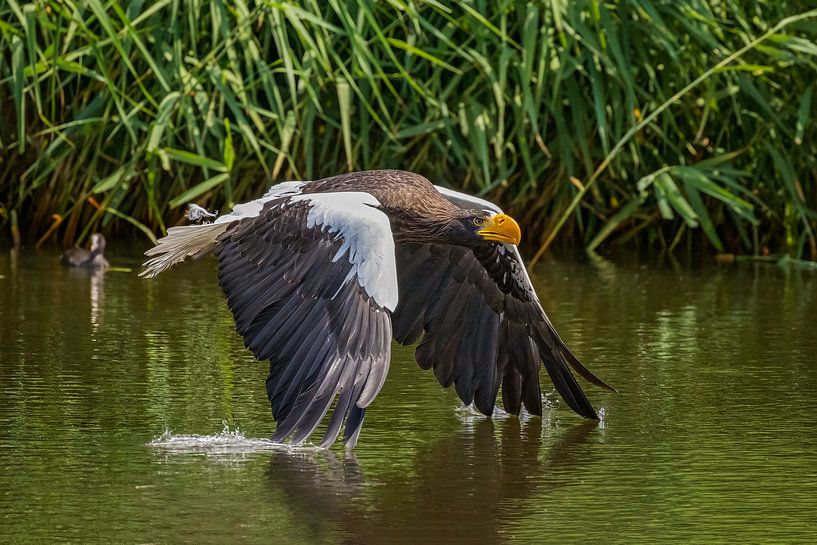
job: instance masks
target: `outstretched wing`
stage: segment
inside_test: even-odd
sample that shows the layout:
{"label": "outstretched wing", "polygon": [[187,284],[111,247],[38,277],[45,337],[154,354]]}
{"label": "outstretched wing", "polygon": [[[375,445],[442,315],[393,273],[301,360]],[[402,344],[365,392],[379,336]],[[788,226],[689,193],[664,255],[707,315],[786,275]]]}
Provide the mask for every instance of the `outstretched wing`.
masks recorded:
{"label": "outstretched wing", "polygon": [[234,222],[217,240],[215,252],[218,260],[219,280],[245,344],[257,358],[271,360],[267,391],[278,427],[273,439],[279,441],[289,437],[294,444],[304,441],[316,428],[337,396],[337,403],[321,443],[324,447],[334,442],[345,419],[344,439],[351,447],[356,442],[366,407],[382,388],[389,366],[391,331],[390,311],[398,304],[394,246],[388,218],[376,208],[380,203],[368,193],[347,192],[289,196],[268,201],[258,216]]}
{"label": "outstretched wing", "polygon": [[[445,245],[407,245],[397,248],[398,282],[404,296],[393,315],[394,338],[402,344],[410,344],[423,337],[416,351],[416,358],[421,367],[434,370],[437,379],[445,388],[453,383],[464,404],[474,403],[483,414],[491,414],[501,383],[503,404],[506,411],[517,414],[523,404],[532,414],[542,414],[538,369],[543,364],[560,395],[575,412],[588,418],[597,418],[597,414],[569,369],[571,367],[587,380],[610,390],[616,391],[585,368],[559,337],[539,302],[516,246],[487,243],[474,249]],[[498,214],[501,210],[490,202],[446,189],[438,188],[447,199],[463,208],[479,208]]]}

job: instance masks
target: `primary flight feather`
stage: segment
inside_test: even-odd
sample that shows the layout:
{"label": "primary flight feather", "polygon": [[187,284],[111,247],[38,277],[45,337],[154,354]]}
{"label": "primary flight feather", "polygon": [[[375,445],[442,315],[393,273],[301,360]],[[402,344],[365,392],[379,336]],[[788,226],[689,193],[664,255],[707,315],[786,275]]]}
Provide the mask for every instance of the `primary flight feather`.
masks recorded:
{"label": "primary flight feather", "polygon": [[279,183],[261,198],[238,206],[209,224],[174,227],[149,251],[142,275],[151,277],[190,256],[212,251],[218,260],[219,281],[245,344],[258,359],[271,361],[266,391],[278,426],[273,439],[301,443],[313,433],[333,404],[334,408],[320,445],[331,446],[344,426],[344,440],[350,448],[356,443],[367,406],[375,399],[387,376],[392,338],[403,345],[420,341],[415,354],[420,367],[433,370],[441,386],[453,385],[462,401],[491,416],[501,386],[504,410],[517,415],[523,404],[531,414],[542,415],[539,370],[542,363],[560,395],[575,412],[592,420],[598,416],[568,367],[593,383],[615,391],[581,364],[559,337],[538,300],[517,249],[521,234],[518,224],[491,202],[433,185],[426,178],[409,172],[386,170],[351,173],[315,181]]}

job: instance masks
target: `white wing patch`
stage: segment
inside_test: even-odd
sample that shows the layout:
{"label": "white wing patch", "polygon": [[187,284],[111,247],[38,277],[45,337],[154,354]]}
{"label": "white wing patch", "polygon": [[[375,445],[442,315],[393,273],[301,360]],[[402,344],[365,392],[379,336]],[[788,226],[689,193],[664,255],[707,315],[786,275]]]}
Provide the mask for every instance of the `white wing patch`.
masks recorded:
{"label": "white wing patch", "polygon": [[256,217],[260,214],[265,203],[276,198],[299,195],[303,187],[307,182],[292,181],[277,184],[271,187],[261,198],[243,203],[237,204],[229,214],[222,215],[215,220],[214,223],[227,223],[245,218]]}
{"label": "white wing patch", "polygon": [[449,201],[463,208],[477,209],[481,209],[491,213],[503,213],[502,209],[495,204],[484,199],[456,191],[440,186],[435,185],[435,188]]}
{"label": "white wing patch", "polygon": [[370,194],[362,192],[343,192],[341,193],[322,193],[292,196],[290,202],[307,201],[311,207],[307,219],[307,229],[319,226],[343,238],[343,245],[332,260],[337,261],[345,256],[353,266],[349,281],[352,275],[357,277],[357,281],[374,300],[379,305],[392,311],[397,307],[398,295],[395,250],[388,217],[377,208],[380,204],[378,200]]}

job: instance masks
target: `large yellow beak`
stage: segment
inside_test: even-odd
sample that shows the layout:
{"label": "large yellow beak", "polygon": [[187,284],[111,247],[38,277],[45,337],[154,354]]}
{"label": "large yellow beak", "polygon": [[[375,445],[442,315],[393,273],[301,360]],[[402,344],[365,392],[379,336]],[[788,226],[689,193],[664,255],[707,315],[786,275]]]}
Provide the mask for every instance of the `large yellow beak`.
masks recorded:
{"label": "large yellow beak", "polygon": [[518,245],[521,240],[521,231],[519,226],[515,220],[509,216],[504,214],[495,214],[485,220],[483,228],[478,231],[478,234],[482,236],[486,240],[503,243]]}

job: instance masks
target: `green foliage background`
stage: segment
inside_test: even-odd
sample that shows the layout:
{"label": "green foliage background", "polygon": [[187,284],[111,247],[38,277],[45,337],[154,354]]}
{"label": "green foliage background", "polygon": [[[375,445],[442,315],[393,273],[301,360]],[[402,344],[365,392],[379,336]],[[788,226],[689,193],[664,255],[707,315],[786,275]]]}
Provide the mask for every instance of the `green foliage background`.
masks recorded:
{"label": "green foliage background", "polygon": [[565,219],[557,241],[592,248],[617,244],[662,249],[681,247],[743,253],[777,252],[817,259],[814,101],[817,19],[807,14],[786,24],[674,102],[626,142],[607,167],[595,172],[626,132],[699,76],[785,19],[815,6],[809,1],[589,0],[439,2],[435,1],[282,2],[43,0],[29,3],[7,0],[0,8],[0,221],[7,226],[14,211],[28,240],[82,241],[92,230],[140,230],[149,236],[182,219],[182,205],[191,200],[220,210],[261,193],[273,180],[317,178],[357,169],[400,168],[420,172],[439,183],[493,198],[521,219],[530,243],[541,248]]}

